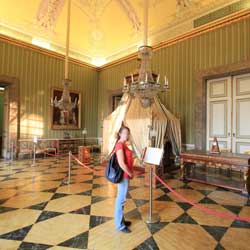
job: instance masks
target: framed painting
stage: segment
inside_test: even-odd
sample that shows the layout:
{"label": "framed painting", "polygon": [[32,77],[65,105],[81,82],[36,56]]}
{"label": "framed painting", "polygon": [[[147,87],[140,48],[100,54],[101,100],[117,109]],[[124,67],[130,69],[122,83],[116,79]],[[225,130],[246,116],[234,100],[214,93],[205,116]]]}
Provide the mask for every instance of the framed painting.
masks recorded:
{"label": "framed painting", "polygon": [[[70,95],[72,103],[74,103],[76,99],[77,106],[76,104],[76,106],[72,108],[72,110],[68,112],[68,111],[61,110],[59,107],[51,106],[51,129],[64,130],[82,129],[81,128],[81,95],[80,91],[70,90]],[[52,88],[51,93],[51,100],[55,100],[56,97],[58,101],[60,100],[62,96],[63,90],[62,88]]]}

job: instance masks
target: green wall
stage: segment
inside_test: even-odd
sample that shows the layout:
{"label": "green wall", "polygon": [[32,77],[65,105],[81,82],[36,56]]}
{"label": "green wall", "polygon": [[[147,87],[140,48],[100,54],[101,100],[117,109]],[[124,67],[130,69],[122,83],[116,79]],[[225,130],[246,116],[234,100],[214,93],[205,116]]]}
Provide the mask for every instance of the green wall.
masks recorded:
{"label": "green wall", "polygon": [[[195,116],[194,112],[196,83],[196,74],[201,70],[244,61],[250,59],[250,19],[247,18],[242,20],[209,32],[202,34],[155,51],[153,57],[153,68],[155,72],[159,72],[162,76],[167,75],[170,85],[170,91],[160,95],[162,101],[170,111],[181,118],[183,143],[194,144],[194,122]],[[35,134],[39,134],[42,137],[61,137],[64,132],[50,129],[50,115],[49,108],[51,87],[62,87],[62,81],[64,74],[64,64],[63,60],[26,48],[0,41],[0,75],[7,75],[16,77],[20,80],[21,114],[21,138],[31,137]],[[109,111],[109,101],[110,91],[121,89],[124,76],[129,74],[137,68],[137,61],[134,59],[124,63],[115,65],[108,68],[104,69],[99,72],[94,69],[70,63],[69,76],[72,81],[72,89],[80,90],[82,94],[82,127],[86,127],[88,131],[88,136],[94,136],[101,135],[101,114],[108,115]],[[80,136],[82,131],[72,130],[69,132],[74,136]]]}
{"label": "green wall", "polygon": [[[250,18],[245,19],[220,28],[177,43],[173,45],[155,51],[153,57],[153,70],[160,73],[162,76],[167,75],[170,85],[170,91],[160,95],[160,99],[173,114],[180,116],[181,120],[182,128],[183,143],[194,144],[194,122],[195,116],[194,112],[196,84],[196,78],[197,72],[203,69],[208,69],[223,65],[232,64],[250,59]],[[135,70],[137,66],[136,60],[133,60],[102,70],[99,76],[99,95],[98,110],[100,119],[102,111],[106,116],[108,113],[108,103],[109,91],[116,90],[122,87],[123,77],[129,74]],[[100,135],[100,126],[98,126],[98,130]]]}
{"label": "green wall", "polygon": [[[51,87],[62,87],[62,80],[64,77],[64,64],[63,60],[47,55],[38,52],[30,49],[21,47],[2,41],[0,41],[0,75],[6,75],[18,78],[20,82],[21,122],[21,138],[30,138],[35,134],[39,135],[39,137],[52,138],[63,136],[63,131],[50,129],[50,97]],[[86,127],[88,132],[88,136],[97,136],[97,109],[98,105],[97,100],[97,95],[98,79],[96,70],[88,67],[84,67],[79,65],[70,63],[69,70],[69,77],[72,81],[71,88],[82,92],[82,128]],[[73,136],[81,136],[81,130],[70,130],[70,134]]]}

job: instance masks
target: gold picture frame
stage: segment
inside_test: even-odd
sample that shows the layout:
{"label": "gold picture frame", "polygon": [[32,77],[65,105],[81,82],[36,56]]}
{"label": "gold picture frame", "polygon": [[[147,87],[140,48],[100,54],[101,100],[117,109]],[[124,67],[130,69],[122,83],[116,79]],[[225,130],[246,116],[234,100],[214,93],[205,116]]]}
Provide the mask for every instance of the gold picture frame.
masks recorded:
{"label": "gold picture frame", "polygon": [[[73,109],[71,113],[68,113],[61,110],[57,107],[53,106],[50,107],[50,119],[51,129],[58,130],[70,130],[81,129],[81,92],[76,90],[70,90],[70,94],[72,102],[74,102],[76,97],[78,105]],[[58,101],[59,100],[60,100],[62,95],[63,89],[64,88],[58,88],[54,87],[52,88],[51,89],[51,100],[55,101],[54,100],[56,96]]]}

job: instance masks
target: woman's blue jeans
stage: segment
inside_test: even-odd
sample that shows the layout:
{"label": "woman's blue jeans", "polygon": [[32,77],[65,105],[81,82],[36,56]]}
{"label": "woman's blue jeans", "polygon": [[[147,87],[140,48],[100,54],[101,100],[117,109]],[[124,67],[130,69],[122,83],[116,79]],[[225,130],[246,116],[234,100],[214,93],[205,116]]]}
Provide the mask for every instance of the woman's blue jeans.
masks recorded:
{"label": "woman's blue jeans", "polygon": [[124,177],[120,183],[118,183],[117,195],[115,205],[115,226],[117,230],[121,230],[125,228],[124,219],[124,205],[125,203],[128,190],[129,183],[129,179]]}

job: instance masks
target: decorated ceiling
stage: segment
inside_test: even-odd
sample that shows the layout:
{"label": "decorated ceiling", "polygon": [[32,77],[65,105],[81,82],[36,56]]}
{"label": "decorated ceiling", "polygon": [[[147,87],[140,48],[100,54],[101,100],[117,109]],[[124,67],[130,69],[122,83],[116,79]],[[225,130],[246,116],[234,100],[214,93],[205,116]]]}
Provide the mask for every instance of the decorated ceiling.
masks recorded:
{"label": "decorated ceiling", "polygon": [[[72,0],[71,11],[70,50],[70,56],[77,59],[99,66],[120,58],[136,51],[142,43],[143,19],[143,0]],[[67,19],[67,0],[0,0],[0,33],[64,54],[65,46]],[[197,18],[210,12],[216,10],[236,1],[226,0],[149,0],[149,41],[150,45],[154,45],[163,41],[173,38],[193,29],[193,21]]]}

